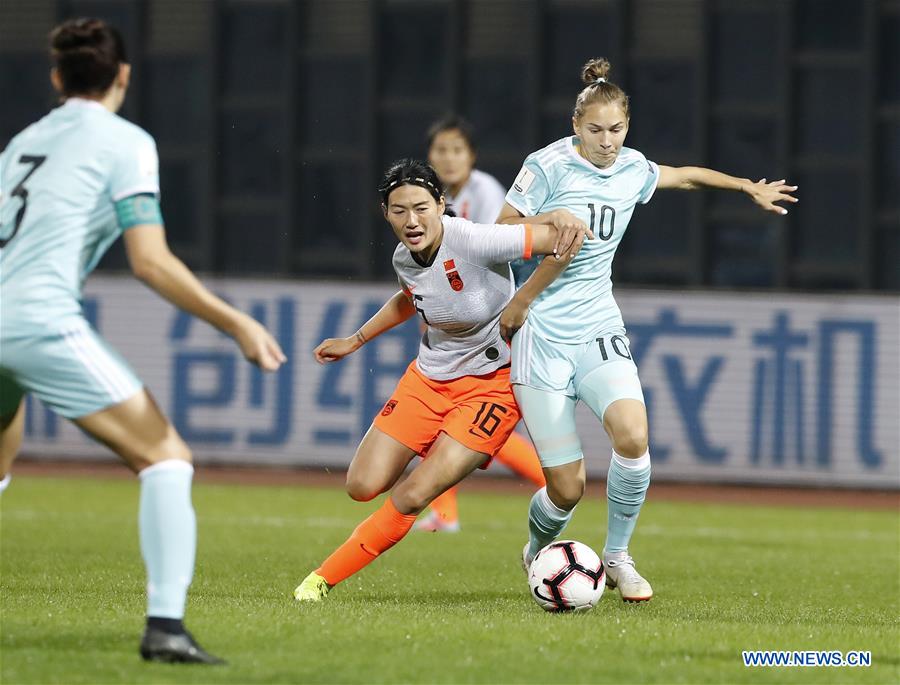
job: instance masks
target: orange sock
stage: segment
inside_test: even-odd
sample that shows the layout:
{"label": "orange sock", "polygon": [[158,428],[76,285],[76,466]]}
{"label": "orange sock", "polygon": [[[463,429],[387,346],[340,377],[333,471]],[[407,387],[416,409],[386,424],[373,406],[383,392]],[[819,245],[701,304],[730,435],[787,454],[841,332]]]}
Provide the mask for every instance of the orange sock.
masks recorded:
{"label": "orange sock", "polygon": [[333,586],[359,571],[406,536],[417,518],[415,514],[405,515],[398,512],[389,496],[382,506],[359,525],[345,542],[327,558],[315,572],[324,578],[328,584]]}
{"label": "orange sock", "polygon": [[431,504],[431,508],[440,518],[444,523],[452,523],[458,520],[457,486],[454,486],[443,493],[433,500]]}
{"label": "orange sock", "polygon": [[519,434],[514,432],[495,456],[496,459],[510,468],[515,472],[529,480],[539,487],[543,487],[546,483],[537,453],[532,445],[523,437]]}

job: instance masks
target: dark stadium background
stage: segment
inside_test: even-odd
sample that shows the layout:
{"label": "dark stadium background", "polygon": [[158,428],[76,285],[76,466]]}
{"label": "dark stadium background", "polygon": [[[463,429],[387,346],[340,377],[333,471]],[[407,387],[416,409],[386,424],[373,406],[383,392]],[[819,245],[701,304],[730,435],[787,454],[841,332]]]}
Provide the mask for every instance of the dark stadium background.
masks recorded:
{"label": "dark stadium background", "polygon": [[[187,625],[229,668],[204,671],[138,664],[136,646],[146,582],[135,539],[136,479],[106,450],[33,398],[27,399],[25,440],[0,512],[0,682],[28,683],[466,682],[471,683],[900,682],[900,508],[900,0],[0,0],[0,145],[54,106],[46,44],[49,30],[67,17],[98,15],[123,31],[135,74],[122,114],[152,133],[160,149],[163,214],[172,248],[212,288],[275,331],[290,361],[266,377],[244,362],[231,340],[171,307],[128,273],[120,240],[85,286],[85,313],[105,339],[130,362],[192,449],[198,467],[193,496],[201,529]],[[290,592],[379,502],[355,503],[343,493],[344,471],[362,434],[419,346],[418,319],[377,338],[346,362],[320,367],[309,352],[324,337],[350,334],[397,289],[389,257],[395,242],[379,211],[375,186],[384,167],[396,157],[425,154],[425,129],[451,109],[471,119],[480,135],[480,166],[508,186],[527,154],[568,133],[582,63],[600,55],[613,62],[613,76],[633,98],[629,144],[661,164],[711,166],[731,174],[797,183],[799,202],[786,217],[764,212],[736,192],[660,193],[636,211],[614,263],[614,278],[650,414],[653,483],[631,548],[657,597],[639,608],[609,592],[587,616],[552,616],[531,603],[519,566],[531,486],[497,465],[460,487],[460,535],[413,535],[318,606],[296,606]],[[584,447],[589,489],[565,535],[601,550],[605,532],[608,440],[599,421],[582,406],[576,422]],[[871,650],[872,668],[766,670],[744,668],[742,650]]]}
{"label": "dark stadium background", "polygon": [[[617,284],[732,288],[864,291],[900,290],[900,2],[893,0],[479,0],[3,0],[0,7],[0,144],[53,105],[45,46],[48,28],[67,16],[96,15],[116,23],[128,43],[135,79],[122,113],[151,132],[159,144],[164,214],[173,249],[192,267],[207,274],[390,280],[391,237],[379,215],[374,189],[381,169],[395,157],[424,154],[424,133],[431,120],[452,109],[472,119],[480,136],[480,166],[508,185],[526,154],[569,132],[570,110],[579,88],[579,67],[587,58],[604,55],[613,63],[613,76],[632,97],[633,113],[628,143],[660,163],[709,165],[740,176],[782,178],[799,185],[800,202],[785,219],[760,213],[747,198],[721,193],[665,193],[637,212],[614,265]],[[121,245],[103,262],[106,269],[124,269]]]}

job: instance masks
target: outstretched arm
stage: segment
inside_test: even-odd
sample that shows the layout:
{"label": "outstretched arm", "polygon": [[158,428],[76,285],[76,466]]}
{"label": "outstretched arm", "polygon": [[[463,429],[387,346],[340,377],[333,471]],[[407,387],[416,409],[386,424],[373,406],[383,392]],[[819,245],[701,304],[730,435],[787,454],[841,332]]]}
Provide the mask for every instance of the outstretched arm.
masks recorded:
{"label": "outstretched arm", "polygon": [[674,167],[659,165],[660,174],[657,188],[670,189],[692,190],[704,188],[715,188],[740,191],[748,194],[755,203],[765,210],[784,215],[788,210],[775,204],[782,201],[795,203],[799,200],[791,194],[799,187],[787,185],[785,179],[769,182],[764,178],[756,182],[746,178],[734,177],[711,169],[700,167]]}
{"label": "outstretched arm", "polygon": [[314,356],[319,363],[325,363],[339,360],[355,351],[371,339],[404,322],[414,315],[416,310],[409,298],[404,292],[398,291],[383,305],[381,309],[351,336],[344,338],[329,338],[320,343],[314,350]]}
{"label": "outstretched arm", "polygon": [[181,260],[170,251],[166,240],[163,226],[159,224],[140,224],[125,230],[124,239],[127,256],[134,275],[164,298],[181,309],[202,319],[234,339],[247,359],[267,371],[277,370],[287,359],[277,342],[266,329],[253,318],[228,304],[208,290],[194,275]]}

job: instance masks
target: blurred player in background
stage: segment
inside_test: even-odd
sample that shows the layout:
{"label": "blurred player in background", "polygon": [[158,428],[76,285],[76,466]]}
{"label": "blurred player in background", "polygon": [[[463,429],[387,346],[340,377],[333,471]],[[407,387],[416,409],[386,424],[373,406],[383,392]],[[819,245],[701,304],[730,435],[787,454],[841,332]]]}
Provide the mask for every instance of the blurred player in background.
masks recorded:
{"label": "blurred player in background", "polygon": [[[575,405],[581,399],[601,421],[614,447],[607,478],[608,528],[603,558],[609,587],[618,587],[624,601],[650,600],[652,586],[637,572],[627,549],[651,478],[647,418],[642,391],[621,314],[611,292],[611,262],[637,203],[648,203],[656,188],[683,189],[718,188],[745,192],[764,210],[786,214],[775,202],[796,200],[783,180],[770,183],[738,178],[705,168],[656,166],[637,151],[623,146],[629,124],[629,102],[625,92],[608,80],[609,62],[601,59],[588,61],[581,74],[585,87],[578,96],[573,113],[574,136],[563,138],[528,156],[508,193],[500,221],[550,223],[562,212],[587,225],[594,234],[562,275],[531,304],[519,291],[500,320],[506,337],[514,332],[512,380],[515,394],[544,469],[548,485],[533,496],[529,512],[530,538],[523,551],[524,565],[563,531],[584,491],[585,473],[582,448],[575,426]],[[546,268],[542,262],[535,275]]]}
{"label": "blurred player in background", "polygon": [[447,209],[457,216],[479,224],[493,224],[504,205],[506,190],[492,175],[474,168],[477,157],[477,151],[472,126],[468,121],[456,115],[449,115],[433,123],[427,134],[428,162],[433,167],[444,186]]}
{"label": "blurred player in background", "polygon": [[29,392],[118,454],[139,476],[141,488],[139,516],[140,544],[148,575],[147,623],[139,651],[147,661],[222,663],[195,642],[183,625],[186,597],[193,573],[196,545],[196,520],[191,501],[192,454],[128,364],[89,326],[81,307],[81,286],[111,244],[122,234],[133,274],[164,298],[233,337],[247,359],[266,370],[276,370],[286,359],[278,344],[258,322],[211,294],[167,247],[159,201],[158,161],[154,138],[116,114],[125,99],[131,72],[120,33],[100,19],[79,19],[65,22],[51,32],[52,82],[65,103],[14,137],[0,156],[0,472],[4,488],[23,436],[25,392]]}
{"label": "blurred player in background", "polygon": [[[320,363],[337,361],[359,349],[367,341],[420,313],[426,327],[417,359],[412,361],[390,398],[362,440],[347,473],[347,491],[355,501],[368,501],[393,487],[384,504],[356,528],[350,537],[293,591],[298,601],[320,601],[336,584],[359,571],[406,536],[418,515],[432,500],[479,467],[486,467],[513,431],[521,416],[509,384],[510,348],[500,335],[499,318],[512,292],[508,263],[513,258],[554,252],[558,246],[565,259],[548,258],[553,264],[523,286],[523,291],[537,293],[560,273],[584,237],[579,231],[560,231],[546,225],[510,226],[475,224],[460,218],[446,216],[442,184],[432,168],[416,160],[401,160],[387,170],[379,188],[384,215],[399,242],[392,261],[402,289],[351,337],[324,340],[313,352]],[[415,455],[425,456],[404,481],[394,487]]]}
{"label": "blurred player in background", "polygon": [[[505,202],[505,188],[491,175],[474,168],[477,152],[473,131],[468,121],[456,115],[449,115],[434,123],[428,131],[428,160],[444,186],[448,212],[478,224],[494,224]],[[538,457],[532,445],[519,433],[513,432],[494,458],[539,487],[544,486],[545,482]],[[456,487],[448,490],[432,502],[430,514],[417,523],[417,529],[429,531],[456,532],[460,529]],[[527,279],[527,275],[520,279],[521,265],[528,264],[530,273],[539,260],[535,257],[527,261],[519,258],[511,262],[516,285],[520,286]]]}

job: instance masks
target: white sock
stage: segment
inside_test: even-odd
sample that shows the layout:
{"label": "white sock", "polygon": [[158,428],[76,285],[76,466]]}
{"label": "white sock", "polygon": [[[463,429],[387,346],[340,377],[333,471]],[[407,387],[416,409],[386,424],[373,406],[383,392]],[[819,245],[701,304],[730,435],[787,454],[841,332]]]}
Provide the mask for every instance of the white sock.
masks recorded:
{"label": "white sock", "polygon": [[179,619],[183,618],[187,592],[193,574],[196,545],[196,518],[191,502],[192,464],[179,460],[165,460],[146,468],[139,473],[141,488],[139,519],[140,544],[148,575],[148,617]]}
{"label": "white sock", "polygon": [[532,560],[543,547],[557,539],[572,517],[574,510],[566,511],[556,506],[549,497],[545,486],[535,493],[531,501],[529,509],[529,546],[528,557]]}

